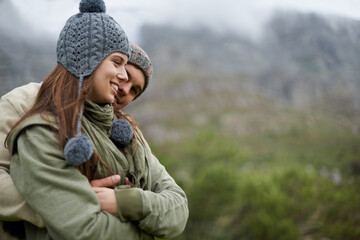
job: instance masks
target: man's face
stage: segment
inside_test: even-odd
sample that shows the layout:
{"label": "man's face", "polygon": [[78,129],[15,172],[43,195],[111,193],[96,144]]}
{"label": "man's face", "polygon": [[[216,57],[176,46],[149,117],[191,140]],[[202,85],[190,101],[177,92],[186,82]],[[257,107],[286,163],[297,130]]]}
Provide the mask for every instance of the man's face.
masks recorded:
{"label": "man's face", "polygon": [[115,98],[115,102],[117,105],[117,107],[121,108],[121,109],[126,106],[132,101],[143,91],[145,84],[145,77],[143,72],[138,68],[132,64],[128,63],[125,67],[128,77],[128,81],[122,81],[119,85],[118,93]]}

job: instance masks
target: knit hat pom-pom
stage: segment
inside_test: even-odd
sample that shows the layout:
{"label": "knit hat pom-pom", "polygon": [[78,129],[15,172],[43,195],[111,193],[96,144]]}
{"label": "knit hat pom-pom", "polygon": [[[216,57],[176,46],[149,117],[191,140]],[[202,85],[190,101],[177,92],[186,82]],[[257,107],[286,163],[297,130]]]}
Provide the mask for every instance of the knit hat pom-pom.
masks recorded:
{"label": "knit hat pom-pom", "polygon": [[91,12],[102,13],[100,12],[104,13],[106,12],[106,8],[105,4],[103,0],[81,0],[79,7],[80,12],[83,13],[93,13]]}
{"label": "knit hat pom-pom", "polygon": [[114,121],[110,138],[116,145],[123,145],[121,146],[127,145],[131,142],[133,135],[133,133],[131,125],[124,119],[118,119]]}
{"label": "knit hat pom-pom", "polygon": [[82,134],[69,139],[65,146],[64,150],[65,160],[68,164],[75,166],[77,166],[85,162],[90,158],[93,153],[93,147],[92,143],[86,135]]}

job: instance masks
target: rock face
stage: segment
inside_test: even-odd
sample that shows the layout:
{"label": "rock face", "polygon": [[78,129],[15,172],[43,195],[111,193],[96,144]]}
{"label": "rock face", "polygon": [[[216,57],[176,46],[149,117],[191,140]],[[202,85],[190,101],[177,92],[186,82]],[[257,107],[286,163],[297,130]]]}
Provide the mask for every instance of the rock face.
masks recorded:
{"label": "rock face", "polygon": [[[180,102],[184,99],[193,100],[195,109],[196,101],[201,99],[202,109],[207,109],[206,105],[217,106],[225,102],[244,106],[251,103],[249,96],[260,96],[295,107],[307,108],[320,105],[329,106],[339,114],[356,115],[360,110],[360,69],[360,21],[321,15],[290,12],[276,12],[265,26],[261,38],[254,40],[247,36],[234,33],[217,33],[207,28],[182,29],[165,25],[144,25],[141,29],[140,45],[148,52],[154,64],[154,76],[148,90],[137,102],[146,103],[148,109],[155,107],[158,100],[166,99]],[[32,30],[19,16],[9,0],[1,0],[0,5],[0,96],[15,87],[31,81],[39,82],[49,73],[56,63],[55,52],[56,40],[32,35]]]}
{"label": "rock face", "polygon": [[56,65],[55,50],[55,44],[53,40],[43,36],[34,36],[32,27],[22,20],[15,8],[12,4],[10,0],[2,0],[0,3],[0,82],[0,95],[4,94],[13,88],[29,82],[40,82],[51,70]]}
{"label": "rock face", "polygon": [[[336,98],[345,100],[355,109],[360,109],[360,95],[356,94],[360,86],[360,40],[360,21],[312,14],[303,14],[291,12],[277,12],[265,27],[261,39],[255,42],[244,36],[239,36],[235,34],[219,35],[206,28],[198,29],[177,29],[166,26],[144,26],[141,31],[142,35],[141,45],[147,50],[155,63],[156,80],[161,82],[158,87],[169,85],[169,74],[188,74],[195,75],[200,79],[205,78],[201,88],[217,88],[226,86],[235,93],[240,89],[235,86],[284,102],[296,107],[306,107]],[[178,94],[168,92],[169,97]],[[188,91],[194,91],[194,88],[187,87]],[[221,78],[231,78],[223,82]]]}

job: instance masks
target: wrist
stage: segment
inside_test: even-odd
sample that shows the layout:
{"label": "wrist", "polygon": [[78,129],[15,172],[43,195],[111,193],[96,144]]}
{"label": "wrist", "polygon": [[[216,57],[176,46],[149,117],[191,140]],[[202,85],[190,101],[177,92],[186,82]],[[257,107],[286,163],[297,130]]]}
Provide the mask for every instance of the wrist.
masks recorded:
{"label": "wrist", "polygon": [[131,187],[127,185],[123,185],[114,189],[115,191],[116,198],[118,210],[118,214],[121,221],[125,222],[126,221],[137,221],[142,219],[143,217],[143,203],[140,189],[136,188],[129,188]]}

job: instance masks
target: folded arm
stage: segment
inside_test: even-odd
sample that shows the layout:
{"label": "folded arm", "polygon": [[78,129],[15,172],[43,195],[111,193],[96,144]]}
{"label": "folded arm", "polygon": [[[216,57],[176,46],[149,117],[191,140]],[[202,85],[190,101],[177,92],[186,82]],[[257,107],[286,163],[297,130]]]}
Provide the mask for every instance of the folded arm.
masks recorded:
{"label": "folded arm", "polygon": [[63,152],[58,143],[56,135],[47,128],[39,126],[33,126],[25,129],[19,136],[17,142],[17,146],[21,146],[15,153],[12,158],[11,165],[11,175],[17,187],[27,203],[44,219],[49,233],[53,239],[116,239],[120,236],[127,236],[126,239],[140,239],[141,232],[136,225],[130,222],[122,222],[116,217],[106,212],[100,210],[100,204],[87,179],[75,168],[66,164],[63,158]]}
{"label": "folded arm", "polygon": [[141,229],[158,237],[167,238],[174,238],[182,233],[186,225],[189,214],[187,198],[184,192],[176,183],[166,170],[165,168],[152,153],[146,142],[145,143],[145,147],[149,157],[147,160],[149,164],[151,183],[151,191],[147,191],[137,188],[129,188],[125,187],[115,189],[119,214],[122,221],[130,220],[138,222],[138,225]]}

